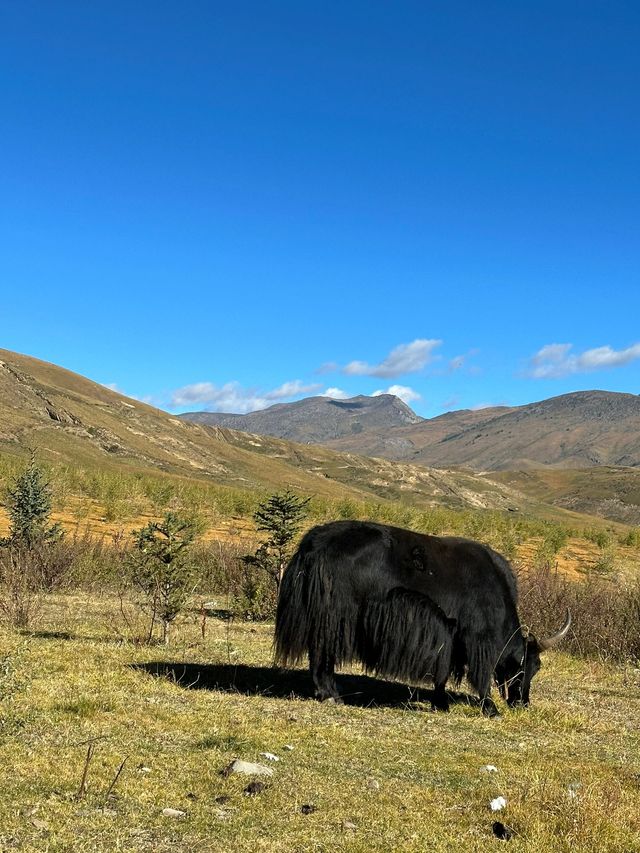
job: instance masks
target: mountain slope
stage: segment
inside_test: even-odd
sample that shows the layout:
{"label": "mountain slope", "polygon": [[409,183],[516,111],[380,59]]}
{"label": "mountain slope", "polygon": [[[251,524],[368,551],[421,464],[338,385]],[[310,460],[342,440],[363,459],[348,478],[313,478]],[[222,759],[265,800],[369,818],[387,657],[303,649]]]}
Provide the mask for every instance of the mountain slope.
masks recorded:
{"label": "mountain slope", "polygon": [[477,470],[523,470],[540,467],[587,468],[602,465],[640,467],[640,396],[602,391],[586,391],[568,394],[514,408],[501,407],[453,412],[409,426],[329,441],[327,445],[339,450],[347,450],[439,467],[465,466]]}
{"label": "mountain slope", "polygon": [[491,409],[474,412],[467,423],[462,420],[470,414],[449,420],[447,435],[442,435],[443,417],[414,426],[409,437],[415,447],[411,456],[406,453],[401,457],[428,465],[463,465],[482,470],[500,470],[542,467],[585,468],[599,465],[640,466],[640,397],[633,394],[620,394],[603,391],[581,391],[510,409]]}
{"label": "mountain slope", "polygon": [[462,466],[477,470],[523,470],[540,467],[585,468],[602,465],[611,466],[640,467],[640,395],[598,391],[586,391],[568,394],[517,407],[501,407],[450,412],[432,419],[421,419],[399,399],[390,395],[375,397],[357,397],[343,401],[316,397],[244,415],[193,413],[181,416],[187,420],[221,425],[265,435],[277,435],[298,441],[322,444],[337,450],[444,468]]}
{"label": "mountain slope", "polygon": [[501,482],[527,494],[533,499],[543,501],[572,511],[599,517],[634,526],[640,525],[640,468],[599,466],[586,469],[574,469],[542,468],[518,471],[491,472],[490,479],[494,482]]}
{"label": "mountain slope", "polygon": [[382,394],[373,397],[363,396],[342,400],[319,396],[306,398],[297,402],[274,405],[266,409],[243,415],[239,414],[200,412],[186,413],[178,417],[196,423],[219,426],[265,435],[269,435],[304,443],[308,442],[321,444],[347,436],[352,437],[368,431],[384,432],[390,428],[416,424],[422,421],[404,402],[394,395]]}
{"label": "mountain slope", "polygon": [[123,396],[74,373],[30,357],[0,349],[0,452],[25,454],[32,447],[51,460],[89,467],[159,470],[240,487],[278,489],[288,485],[310,494],[334,498],[406,500],[419,505],[443,504],[454,507],[503,508],[527,503],[526,499],[509,486],[486,481],[467,472],[432,471],[413,464],[401,464],[281,440],[215,427],[208,427],[182,420],[138,401]]}

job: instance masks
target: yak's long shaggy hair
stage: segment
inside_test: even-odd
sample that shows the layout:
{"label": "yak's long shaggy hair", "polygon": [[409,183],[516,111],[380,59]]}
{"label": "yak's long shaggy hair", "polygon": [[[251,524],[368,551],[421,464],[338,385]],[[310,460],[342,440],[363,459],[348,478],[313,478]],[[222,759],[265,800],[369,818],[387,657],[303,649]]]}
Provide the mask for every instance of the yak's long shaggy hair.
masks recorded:
{"label": "yak's long shaggy hair", "polygon": [[283,664],[298,663],[307,652],[318,698],[340,698],[334,678],[334,667],[358,660],[369,672],[415,682],[433,679],[437,707],[446,706],[445,685],[450,677],[459,683],[464,674],[481,698],[483,712],[492,716],[498,712],[490,696],[492,685],[496,680],[509,704],[528,703],[531,680],[540,667],[540,651],[561,640],[569,629],[570,617],[559,634],[540,642],[524,634],[517,613],[517,584],[510,565],[503,557],[481,543],[458,537],[437,537],[372,522],[336,521],[312,529],[304,536],[283,577],[276,618],[275,641],[276,662]]}
{"label": "yak's long shaggy hair", "polygon": [[381,600],[341,598],[331,595],[334,584],[332,567],[326,565],[325,558],[317,553],[298,551],[283,576],[276,619],[275,642],[276,663],[284,666],[299,663],[309,650],[315,648],[334,660],[337,667],[357,660],[363,664],[366,671],[410,681],[445,680],[450,672],[459,682],[464,672],[465,661],[454,643],[456,620],[448,618],[438,605],[427,596],[406,590],[392,589]]}

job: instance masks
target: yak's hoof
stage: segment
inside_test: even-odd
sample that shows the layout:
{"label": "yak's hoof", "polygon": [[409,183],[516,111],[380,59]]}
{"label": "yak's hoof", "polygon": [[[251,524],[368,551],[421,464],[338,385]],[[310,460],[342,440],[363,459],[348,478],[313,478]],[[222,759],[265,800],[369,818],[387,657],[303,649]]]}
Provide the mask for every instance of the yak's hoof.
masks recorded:
{"label": "yak's hoof", "polygon": [[496,709],[486,710],[483,709],[482,713],[486,718],[496,720],[501,718],[502,714]]}
{"label": "yak's hoof", "polygon": [[340,705],[345,704],[343,700],[339,695],[335,695],[330,694],[320,691],[316,691],[315,698],[319,701],[326,704],[333,704]]}
{"label": "yak's hoof", "polygon": [[482,711],[483,715],[489,718],[495,719],[499,719],[501,715],[496,706],[492,700],[482,701]]}

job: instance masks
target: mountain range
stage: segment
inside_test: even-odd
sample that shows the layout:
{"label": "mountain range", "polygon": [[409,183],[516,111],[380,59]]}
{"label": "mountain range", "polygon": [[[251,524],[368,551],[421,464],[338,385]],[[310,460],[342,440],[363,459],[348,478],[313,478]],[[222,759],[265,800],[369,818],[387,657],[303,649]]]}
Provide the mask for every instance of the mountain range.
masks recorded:
{"label": "mountain range", "polygon": [[330,499],[405,501],[417,506],[441,505],[456,508],[518,509],[541,517],[568,517],[567,512],[599,516],[630,524],[640,524],[640,397],[596,391],[566,395],[526,406],[452,412],[433,419],[421,419],[401,401],[390,395],[333,401],[328,398],[313,398],[232,419],[236,428],[244,425],[248,417],[254,430],[261,429],[260,418],[270,418],[272,429],[284,429],[298,440],[189,421],[193,415],[178,417],[118,393],[77,374],[26,355],[0,350],[0,453],[24,457],[33,449],[50,462],[102,470],[153,471],[247,489],[276,490],[285,486]]}
{"label": "mountain range", "polygon": [[258,434],[283,437],[301,442],[322,444],[337,450],[442,468],[465,467],[478,471],[525,470],[540,468],[586,468],[603,465],[640,468],[640,395],[593,390],[571,393],[516,407],[498,407],[450,412],[431,419],[420,418],[405,403],[391,395],[334,400],[326,397],[315,397],[243,415],[199,412],[183,414],[181,418],[199,423],[224,425]]}
{"label": "mountain range", "polygon": [[419,465],[371,458],[314,445],[296,443],[278,438],[192,423],[117,392],[51,363],[0,349],[0,453],[24,456],[35,448],[42,459],[89,468],[158,471],[242,488],[277,490],[286,486],[330,499],[401,500],[424,506],[439,504],[454,507],[506,508],[526,505],[527,499],[507,484],[492,483],[465,471],[451,472],[431,470]]}
{"label": "mountain range", "polygon": [[293,403],[277,404],[264,409],[246,414],[199,412],[186,413],[178,416],[191,422],[240,430],[257,434],[274,436],[297,442],[324,444],[344,438],[354,437],[365,431],[383,435],[389,428],[412,426],[420,423],[424,420],[413,412],[408,405],[394,395],[381,394],[374,396],[358,396],[345,400],[319,396],[309,397]]}

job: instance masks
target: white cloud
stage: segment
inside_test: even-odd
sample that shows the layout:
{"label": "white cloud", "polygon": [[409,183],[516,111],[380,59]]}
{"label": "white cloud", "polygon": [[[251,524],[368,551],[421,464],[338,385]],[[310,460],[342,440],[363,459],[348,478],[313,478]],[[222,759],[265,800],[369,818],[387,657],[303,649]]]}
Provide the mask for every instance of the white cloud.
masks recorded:
{"label": "white cloud", "polygon": [[348,399],[350,395],[346,392],[339,388],[335,387],[331,387],[326,389],[322,394],[322,396],[329,397],[335,399]]}
{"label": "white cloud", "polygon": [[421,395],[413,389],[407,386],[397,385],[392,385],[386,390],[378,390],[373,392],[372,396],[379,396],[383,394],[388,394],[395,395],[408,404],[414,401],[421,399]]}
{"label": "white cloud", "polygon": [[339,365],[335,362],[326,362],[319,367],[315,372],[319,374],[323,374],[336,372],[340,369]]}
{"label": "white cloud", "polygon": [[621,366],[640,358],[640,342],[625,349],[615,350],[608,345],[587,350],[579,354],[571,353],[572,344],[549,344],[542,347],[529,361],[527,375],[532,378],[539,379],[558,378],[577,373],[584,373]]}
{"label": "white cloud", "polygon": [[182,387],[173,392],[170,404],[171,408],[199,405],[210,411],[244,413],[266,408],[276,402],[290,399],[303,394],[318,391],[321,386],[317,384],[305,384],[298,379],[283,383],[277,388],[268,391],[252,388],[245,388],[237,382],[230,382],[220,386],[207,382],[196,383]]}
{"label": "white cloud", "polygon": [[173,406],[178,406],[187,405],[191,403],[207,403],[216,398],[224,389],[231,390],[233,383],[230,383],[222,389],[215,388],[217,387],[209,382],[202,382],[185,386],[173,392],[171,402]]}
{"label": "white cloud", "polygon": [[393,349],[381,363],[373,365],[363,361],[352,361],[343,368],[342,372],[348,375],[365,375],[383,378],[394,378],[410,372],[416,372],[422,369],[434,359],[433,352],[443,341],[431,339],[418,339],[408,344],[402,344]]}
{"label": "white cloud", "polygon": [[284,399],[302,394],[311,393],[317,391],[321,387],[318,383],[306,384],[299,380],[294,380],[285,383],[270,392],[266,392],[265,397],[272,400]]}

